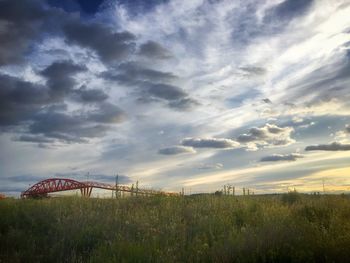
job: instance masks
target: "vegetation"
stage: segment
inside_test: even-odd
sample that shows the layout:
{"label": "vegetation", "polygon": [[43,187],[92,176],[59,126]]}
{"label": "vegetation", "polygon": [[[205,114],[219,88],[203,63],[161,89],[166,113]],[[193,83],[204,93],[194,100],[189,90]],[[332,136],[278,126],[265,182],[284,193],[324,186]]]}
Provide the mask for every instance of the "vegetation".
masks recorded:
{"label": "vegetation", "polygon": [[160,197],[113,199],[57,198],[37,200],[0,200],[0,262],[285,262],[348,262],[350,258],[350,198],[346,196],[309,196],[292,193],[285,195],[232,197],[210,195],[191,197]]}

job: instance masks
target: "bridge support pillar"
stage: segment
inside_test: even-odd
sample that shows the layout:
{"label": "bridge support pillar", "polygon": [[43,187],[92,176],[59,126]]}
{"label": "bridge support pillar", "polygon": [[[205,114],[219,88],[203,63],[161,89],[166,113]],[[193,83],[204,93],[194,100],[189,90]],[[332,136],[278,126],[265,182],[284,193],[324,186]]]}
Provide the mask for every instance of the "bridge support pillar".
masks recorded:
{"label": "bridge support pillar", "polygon": [[81,193],[82,196],[85,197],[89,197],[91,196],[92,188],[92,187],[85,187],[80,189]]}

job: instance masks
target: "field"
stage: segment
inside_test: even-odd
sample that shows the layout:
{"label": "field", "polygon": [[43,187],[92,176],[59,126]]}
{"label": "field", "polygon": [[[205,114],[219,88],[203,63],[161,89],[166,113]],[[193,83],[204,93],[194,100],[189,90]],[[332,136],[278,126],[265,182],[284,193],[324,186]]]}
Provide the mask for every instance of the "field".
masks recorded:
{"label": "field", "polygon": [[0,201],[0,262],[222,262],[350,262],[350,198],[346,196],[314,196],[291,193],[282,195],[232,197],[234,196],[212,196],[208,195],[184,197],[138,197],[119,199],[56,198],[36,200],[22,200],[8,199]]}

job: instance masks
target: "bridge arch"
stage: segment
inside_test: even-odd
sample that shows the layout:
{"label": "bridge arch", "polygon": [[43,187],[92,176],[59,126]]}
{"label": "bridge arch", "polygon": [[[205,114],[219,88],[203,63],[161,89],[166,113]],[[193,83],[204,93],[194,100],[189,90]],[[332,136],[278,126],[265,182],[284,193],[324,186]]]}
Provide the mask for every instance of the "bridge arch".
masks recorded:
{"label": "bridge arch", "polygon": [[21,197],[23,198],[30,197],[38,197],[47,196],[48,193],[64,191],[71,190],[75,190],[80,189],[82,193],[82,195],[88,195],[90,196],[92,188],[85,184],[85,183],[77,181],[72,179],[62,178],[53,178],[49,179],[43,180],[35,184],[29,188],[25,191],[21,193]]}

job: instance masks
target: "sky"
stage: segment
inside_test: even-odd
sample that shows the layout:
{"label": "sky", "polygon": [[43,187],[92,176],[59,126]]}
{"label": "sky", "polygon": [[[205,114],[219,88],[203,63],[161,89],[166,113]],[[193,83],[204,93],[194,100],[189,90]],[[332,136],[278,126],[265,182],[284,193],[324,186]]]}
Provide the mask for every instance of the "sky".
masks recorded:
{"label": "sky", "polygon": [[224,185],[234,185],[239,193],[244,186],[257,193],[277,193],[295,189],[301,192],[323,191],[323,183],[327,192],[348,192],[350,188],[350,0],[194,0],[188,1],[104,0],[94,1],[72,0],[0,0],[0,192],[15,196],[40,180],[57,177],[113,183],[119,173],[120,183],[129,184],[139,181],[139,186],[178,192],[185,188],[186,193],[211,192],[222,189]]}

